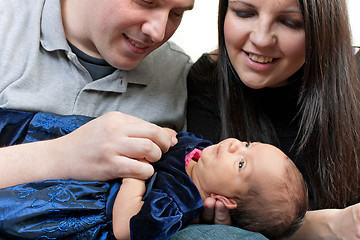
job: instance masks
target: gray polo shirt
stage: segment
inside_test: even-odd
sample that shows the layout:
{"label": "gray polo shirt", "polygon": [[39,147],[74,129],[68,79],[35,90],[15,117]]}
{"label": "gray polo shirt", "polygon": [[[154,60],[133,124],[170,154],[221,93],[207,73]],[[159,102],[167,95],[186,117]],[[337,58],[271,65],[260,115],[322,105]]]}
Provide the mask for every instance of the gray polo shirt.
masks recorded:
{"label": "gray polo shirt", "polygon": [[62,23],[59,0],[17,0],[15,1],[0,1],[0,43],[1,47],[0,56],[0,107],[5,108],[29,111],[44,111],[67,115],[76,114],[95,117],[110,111],[120,111],[160,125],[170,127],[178,131],[182,129],[185,123],[186,85],[186,77],[191,64],[190,57],[173,43],[168,42],[148,56],[136,69],[129,71],[117,70],[112,74],[103,78],[93,81],[89,73],[80,63],[77,57],[71,50],[66,40]]}

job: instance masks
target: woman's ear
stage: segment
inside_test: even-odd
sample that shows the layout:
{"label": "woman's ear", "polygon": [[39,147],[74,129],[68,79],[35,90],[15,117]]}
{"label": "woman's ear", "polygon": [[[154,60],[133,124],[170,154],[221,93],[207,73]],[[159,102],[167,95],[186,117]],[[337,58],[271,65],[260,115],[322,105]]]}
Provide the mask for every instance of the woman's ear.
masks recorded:
{"label": "woman's ear", "polygon": [[237,203],[234,198],[229,198],[221,195],[213,194],[212,192],[211,197],[213,198],[220,201],[225,205],[227,209],[235,209],[237,207]]}

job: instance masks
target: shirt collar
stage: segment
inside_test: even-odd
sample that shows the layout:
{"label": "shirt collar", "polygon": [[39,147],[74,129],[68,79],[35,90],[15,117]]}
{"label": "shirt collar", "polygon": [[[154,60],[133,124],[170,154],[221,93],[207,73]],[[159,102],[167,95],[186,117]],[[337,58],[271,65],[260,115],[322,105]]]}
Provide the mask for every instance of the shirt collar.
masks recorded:
{"label": "shirt collar", "polygon": [[60,1],[58,0],[46,0],[44,4],[41,21],[41,44],[45,50],[49,51],[62,50],[68,51],[71,49],[67,43],[63,25],[62,20]]}
{"label": "shirt collar", "polygon": [[127,71],[123,71],[126,72],[126,78],[129,83],[139,84],[144,85],[149,85],[152,80],[153,75],[152,70],[153,65],[154,67],[154,59],[153,57],[150,53],[135,69]]}

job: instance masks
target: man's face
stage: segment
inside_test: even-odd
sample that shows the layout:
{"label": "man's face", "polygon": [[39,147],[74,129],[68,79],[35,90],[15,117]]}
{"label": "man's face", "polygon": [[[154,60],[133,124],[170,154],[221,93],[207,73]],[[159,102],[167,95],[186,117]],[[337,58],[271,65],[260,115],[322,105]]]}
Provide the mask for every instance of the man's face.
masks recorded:
{"label": "man's face", "polygon": [[77,10],[79,23],[73,21],[74,24],[81,24],[81,30],[72,34],[67,32],[68,40],[86,53],[94,57],[105,59],[111,66],[125,70],[133,69],[151,52],[160,46],[171,37],[178,27],[181,21],[184,11],[192,9],[194,4],[194,0],[76,0],[78,3],[70,2],[69,3],[77,6]]}

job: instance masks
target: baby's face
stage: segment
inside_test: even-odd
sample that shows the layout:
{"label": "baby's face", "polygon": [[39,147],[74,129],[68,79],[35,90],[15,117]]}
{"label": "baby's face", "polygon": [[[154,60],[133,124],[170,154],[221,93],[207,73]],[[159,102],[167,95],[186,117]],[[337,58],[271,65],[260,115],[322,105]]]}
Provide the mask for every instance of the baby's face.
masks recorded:
{"label": "baby's face", "polygon": [[197,167],[197,176],[202,189],[209,194],[214,193],[223,195],[229,197],[235,197],[241,194],[246,194],[250,188],[258,187],[269,186],[273,176],[282,176],[286,162],[290,161],[282,151],[272,145],[260,143],[252,143],[242,142],[234,138],[230,138],[204,149],[198,162]]}

